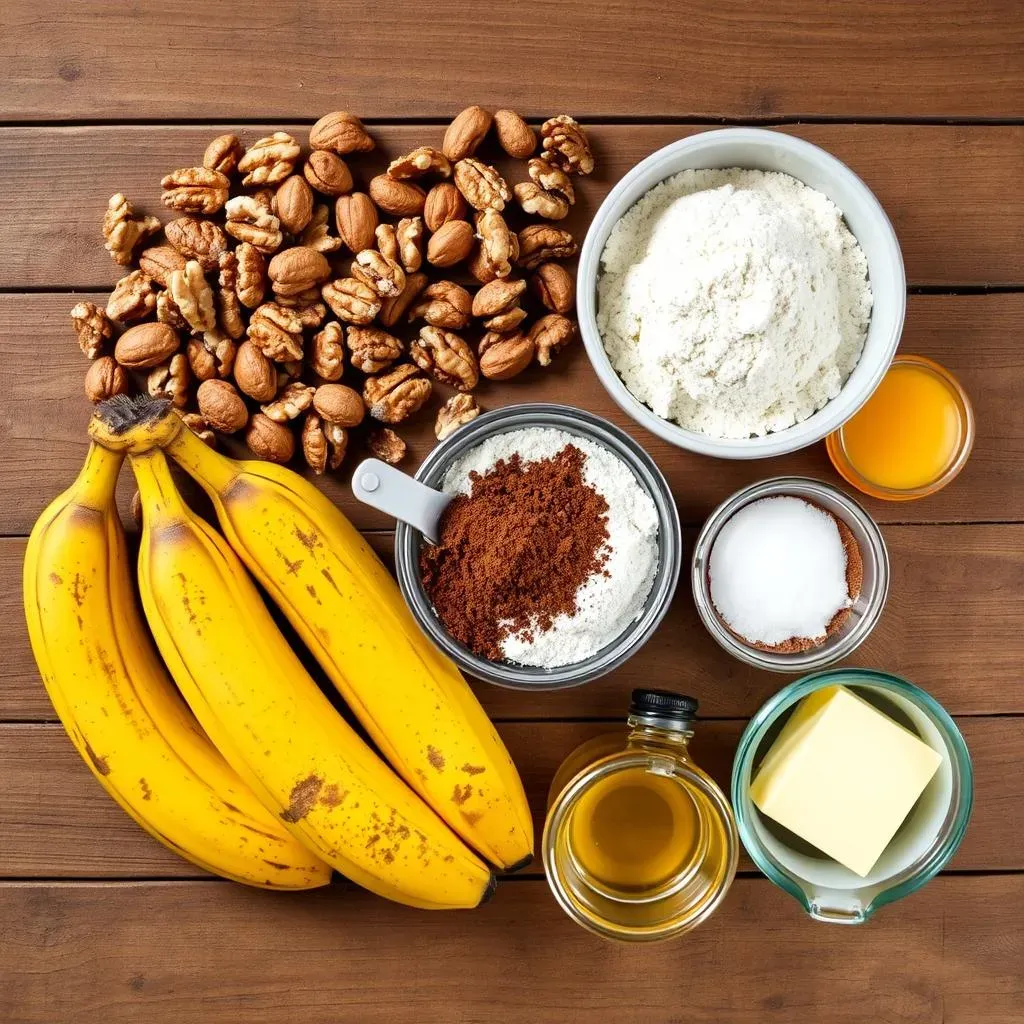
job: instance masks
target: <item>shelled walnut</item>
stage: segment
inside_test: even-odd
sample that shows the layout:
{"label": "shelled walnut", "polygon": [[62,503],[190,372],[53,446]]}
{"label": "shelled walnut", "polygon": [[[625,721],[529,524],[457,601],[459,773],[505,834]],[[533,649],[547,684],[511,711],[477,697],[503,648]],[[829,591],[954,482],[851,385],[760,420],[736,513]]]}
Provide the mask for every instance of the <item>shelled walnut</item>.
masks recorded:
{"label": "shelled walnut", "polygon": [[473,395],[464,393],[459,393],[449,398],[438,412],[435,424],[435,435],[438,441],[444,440],[462,426],[479,416],[481,411]]}
{"label": "shelled walnut", "polygon": [[367,447],[371,455],[391,465],[398,465],[405,457],[408,450],[406,443],[395,431],[387,427],[371,430],[367,436]]}
{"label": "shelled walnut", "polygon": [[[217,432],[239,434],[258,457],[287,462],[298,447],[314,473],[338,467],[356,430],[378,457],[397,463],[408,451],[402,438],[384,426],[369,432],[363,416],[382,424],[404,421],[426,405],[436,389],[457,389],[453,399],[441,394],[434,430],[442,438],[480,412],[469,393],[483,377],[506,381],[535,360],[546,367],[575,334],[573,276],[556,262],[577,252],[573,235],[532,217],[562,218],[576,199],[573,175],[589,173],[594,163],[584,131],[569,116],[552,117],[538,132],[510,108],[492,113],[473,105],[454,118],[439,148],[430,139],[384,160],[385,174],[348,166],[375,143],[356,116],[337,110],[315,122],[305,157],[298,139],[280,130],[248,144],[229,132],[212,140],[196,165],[187,156],[160,181],[163,205],[177,212],[158,237],[159,220],[138,215],[122,193],[111,197],[102,223],[105,245],[125,271],[106,307],[80,301],[71,319],[83,353],[92,360],[85,387],[91,399],[140,387],[171,400],[188,427],[212,443]],[[506,177],[480,148],[493,126],[496,142],[525,172]],[[529,283],[511,275],[517,266],[529,273]],[[367,185],[354,193],[354,170]],[[541,315],[528,329],[530,312]]]}
{"label": "shelled walnut", "polygon": [[409,311],[410,320],[423,319],[430,325],[441,328],[458,330],[468,326],[473,301],[468,291],[454,282],[445,280],[436,282],[425,288],[419,300]]}
{"label": "shelled walnut", "polygon": [[116,193],[110,198],[102,226],[102,231],[105,241],[105,246],[115,263],[124,266],[130,265],[134,249],[141,240],[160,229],[160,221],[153,216],[137,217],[130,201],[121,193]]}
{"label": "shelled walnut", "polygon": [[469,392],[477,385],[479,378],[479,369],[476,356],[464,339],[454,332],[432,326],[427,326],[420,329],[419,338],[410,345],[410,356],[417,366],[439,382],[454,387],[457,391]]}
{"label": "shelled walnut", "polygon": [[99,356],[104,346],[113,336],[113,324],[105,311],[91,302],[83,301],[76,304],[71,311],[72,322],[82,352],[88,359],[93,360]]}
{"label": "shelled walnut", "polygon": [[423,376],[417,366],[405,363],[385,375],[368,377],[364,385],[363,398],[371,417],[383,423],[392,424],[401,422],[419,410],[431,396],[432,388],[430,380]]}

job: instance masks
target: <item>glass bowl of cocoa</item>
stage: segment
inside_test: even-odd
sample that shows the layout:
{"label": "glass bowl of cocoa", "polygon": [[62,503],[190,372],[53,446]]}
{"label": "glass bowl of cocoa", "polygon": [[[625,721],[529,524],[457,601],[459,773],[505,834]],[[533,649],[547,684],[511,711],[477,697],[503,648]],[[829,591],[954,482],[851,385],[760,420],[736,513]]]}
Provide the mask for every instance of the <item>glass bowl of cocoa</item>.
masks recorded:
{"label": "glass bowl of cocoa", "polygon": [[837,488],[816,479],[779,476],[739,490],[719,506],[706,521],[695,544],[691,566],[693,596],[703,624],[718,644],[738,659],[759,668],[780,673],[807,673],[833,664],[848,656],[868,637],[881,616],[889,588],[889,558],[878,525],[857,501]]}
{"label": "glass bowl of cocoa", "polygon": [[558,689],[579,685],[608,674],[640,649],[665,615],[678,583],[682,554],[679,518],[668,484],[651,458],[631,437],[610,422],[579,409],[550,403],[506,407],[473,419],[431,452],[414,476],[418,482],[453,496],[438,525],[438,544],[431,543],[420,531],[400,521],[396,530],[395,561],[399,584],[413,615],[429,637],[469,675],[500,685],[523,689]]}

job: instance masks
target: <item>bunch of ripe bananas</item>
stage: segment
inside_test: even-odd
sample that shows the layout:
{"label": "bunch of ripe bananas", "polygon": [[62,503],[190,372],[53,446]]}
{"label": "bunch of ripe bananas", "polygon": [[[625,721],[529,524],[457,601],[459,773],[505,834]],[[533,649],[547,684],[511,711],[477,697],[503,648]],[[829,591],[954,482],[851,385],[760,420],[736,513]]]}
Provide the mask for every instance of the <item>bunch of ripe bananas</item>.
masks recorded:
{"label": "bunch of ripe bananas", "polygon": [[[203,445],[164,401],[120,396],[102,405],[89,426],[93,441],[78,480],[43,513],[30,536],[24,575],[25,608],[33,650],[49,695],[72,741],[101,784],[136,821],[171,849],[207,870],[247,884],[276,889],[310,889],[327,883],[333,869],[377,894],[408,905],[430,909],[475,907],[494,889],[492,867],[511,871],[531,859],[533,839],[531,818],[517,770],[489,720],[457,669],[419,631],[389,574],[357,531],[318,490],[292,471],[268,462],[237,462]],[[113,496],[124,455],[129,457],[141,495],[143,521],[137,580],[148,630],[136,607],[125,539]],[[317,686],[275,623],[250,573],[291,623],[388,763],[360,738]],[[223,536],[195,514],[181,498],[170,472],[168,455],[196,479],[212,500]]]}

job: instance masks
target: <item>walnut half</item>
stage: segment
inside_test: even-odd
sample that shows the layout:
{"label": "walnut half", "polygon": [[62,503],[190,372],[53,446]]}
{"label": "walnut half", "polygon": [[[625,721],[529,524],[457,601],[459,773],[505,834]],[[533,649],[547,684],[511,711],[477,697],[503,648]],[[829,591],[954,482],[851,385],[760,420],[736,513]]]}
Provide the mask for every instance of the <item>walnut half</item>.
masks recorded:
{"label": "walnut half", "polygon": [[393,424],[401,422],[420,409],[429,398],[432,392],[431,382],[420,374],[420,370],[412,364],[403,364],[385,375],[368,377],[364,385],[363,398],[372,418],[384,423]]}
{"label": "walnut half", "polygon": [[469,345],[458,335],[451,331],[428,325],[420,330],[419,340],[410,345],[410,355],[416,365],[441,383],[449,385],[463,392],[471,391],[479,382],[479,370],[476,357]]}
{"label": "walnut half", "polygon": [[458,429],[478,416],[481,411],[474,397],[470,394],[455,394],[448,399],[438,412],[435,425],[435,434],[439,442],[443,441]]}
{"label": "walnut half", "polygon": [[109,341],[113,335],[113,325],[106,313],[92,302],[82,301],[74,306],[70,314],[79,345],[83,353],[88,359],[93,360],[99,356],[105,342]]}

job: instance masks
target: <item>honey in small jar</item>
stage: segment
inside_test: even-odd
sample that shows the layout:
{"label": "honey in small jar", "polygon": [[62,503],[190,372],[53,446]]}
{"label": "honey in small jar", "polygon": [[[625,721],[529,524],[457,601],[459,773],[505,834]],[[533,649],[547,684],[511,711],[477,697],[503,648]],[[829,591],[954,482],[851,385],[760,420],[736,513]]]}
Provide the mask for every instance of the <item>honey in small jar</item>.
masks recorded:
{"label": "honey in small jar", "polygon": [[636,690],[629,712],[628,729],[600,736],[580,746],[563,764],[552,783],[549,811],[542,845],[548,880],[560,905],[577,923],[607,937],[635,941],[659,939],[681,934],[699,924],[720,904],[736,872],[738,839],[731,810],[718,785],[690,759],[688,745],[693,734],[697,703],[691,698],[660,691]]}
{"label": "honey in small jar", "polygon": [[940,489],[957,475],[970,453],[974,434],[973,412],[966,394],[952,375],[937,363],[920,356],[898,356],[873,394],[862,408],[826,441],[832,463],[847,481],[871,496],[899,501],[924,496]]}

